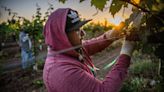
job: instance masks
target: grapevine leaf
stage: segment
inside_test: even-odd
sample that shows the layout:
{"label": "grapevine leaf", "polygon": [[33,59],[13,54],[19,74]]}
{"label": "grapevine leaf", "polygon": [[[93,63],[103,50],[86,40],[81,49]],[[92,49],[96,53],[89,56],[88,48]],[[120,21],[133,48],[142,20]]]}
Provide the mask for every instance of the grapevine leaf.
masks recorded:
{"label": "grapevine leaf", "polygon": [[156,15],[152,16],[147,19],[147,23],[146,23],[148,28],[154,28],[161,29],[159,28],[164,26],[163,20],[161,15],[161,18],[157,17],[159,15],[154,16]]}
{"label": "grapevine leaf", "polygon": [[155,2],[155,0],[148,0],[144,1],[145,3],[142,4],[145,4],[146,2],[146,4],[149,9],[152,9],[152,6]]}
{"label": "grapevine leaf", "polygon": [[155,0],[159,3],[164,3],[164,1],[162,0]]}
{"label": "grapevine leaf", "polygon": [[132,21],[137,17],[138,13],[137,11],[134,11],[130,16],[129,18],[125,20],[126,27],[127,26],[129,26]]}
{"label": "grapevine leaf", "polygon": [[122,7],[122,6],[127,7],[127,3],[125,2],[123,2],[119,0],[113,0],[110,7],[109,11],[113,16],[114,18],[114,15],[118,12],[119,12]]}
{"label": "grapevine leaf", "polygon": [[64,4],[67,0],[60,0],[58,1]]}
{"label": "grapevine leaf", "polygon": [[98,0],[91,0],[91,7],[93,5],[100,10],[103,11],[104,6],[105,8],[106,2],[109,0],[100,0],[102,1]]}
{"label": "grapevine leaf", "polygon": [[86,0],[80,0],[80,3],[84,1]]}
{"label": "grapevine leaf", "polygon": [[143,15],[140,11],[137,16],[133,21],[133,27],[139,28]]}

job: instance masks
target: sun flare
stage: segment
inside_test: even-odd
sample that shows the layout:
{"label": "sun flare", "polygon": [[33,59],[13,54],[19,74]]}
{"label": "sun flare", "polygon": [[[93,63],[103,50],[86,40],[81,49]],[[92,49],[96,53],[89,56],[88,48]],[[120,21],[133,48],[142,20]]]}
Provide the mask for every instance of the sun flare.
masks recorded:
{"label": "sun flare", "polygon": [[116,26],[118,26],[119,25],[122,20],[123,22],[123,18],[122,18],[118,16],[117,17],[109,19],[109,22],[115,25]]}
{"label": "sun flare", "polygon": [[137,4],[141,3],[140,2],[140,0],[133,0],[131,1]]}

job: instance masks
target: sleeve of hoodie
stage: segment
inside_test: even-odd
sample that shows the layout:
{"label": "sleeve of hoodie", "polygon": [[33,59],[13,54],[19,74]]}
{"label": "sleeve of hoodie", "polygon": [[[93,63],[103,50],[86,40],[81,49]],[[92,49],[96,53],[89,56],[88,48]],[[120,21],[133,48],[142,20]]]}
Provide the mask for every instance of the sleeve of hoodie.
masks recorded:
{"label": "sleeve of hoodie", "polygon": [[116,64],[111,71],[107,74],[106,78],[102,81],[101,81],[97,79],[87,72],[83,70],[81,70],[77,72],[72,75],[73,76],[77,74],[79,75],[78,77],[74,78],[74,83],[72,84],[75,84],[79,91],[77,92],[118,92],[120,90],[122,83],[125,78],[127,74],[127,72],[130,62],[130,57],[126,55],[122,54],[123,55],[120,55]]}
{"label": "sleeve of hoodie", "polygon": [[93,38],[89,40],[85,40],[84,39],[83,44],[87,52],[90,56],[105,49],[107,47],[114,41],[110,40],[107,40],[105,35],[104,34],[98,37],[94,38]]}

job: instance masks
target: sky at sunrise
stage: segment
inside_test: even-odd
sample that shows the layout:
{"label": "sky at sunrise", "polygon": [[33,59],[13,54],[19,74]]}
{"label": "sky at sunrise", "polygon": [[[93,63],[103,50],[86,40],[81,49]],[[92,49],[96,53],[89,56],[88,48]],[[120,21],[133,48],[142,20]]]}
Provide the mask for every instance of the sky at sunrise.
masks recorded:
{"label": "sky at sunrise", "polygon": [[[38,4],[40,6],[42,14],[43,13],[45,13],[49,6],[48,2],[49,3],[53,5],[55,11],[58,8],[67,8],[65,7],[71,8],[78,11],[80,15],[81,18],[89,19],[93,19],[93,22],[104,22],[105,18],[109,23],[117,24],[116,25],[121,21],[126,20],[124,19],[128,18],[131,13],[131,8],[133,7],[129,5],[127,9],[126,7],[124,14],[123,13],[123,9],[119,12],[116,14],[114,18],[113,17],[109,12],[109,8],[105,8],[103,11],[99,11],[97,12],[96,8],[93,6],[91,6],[90,0],[85,0],[84,2],[80,3],[79,4],[79,0],[67,0],[64,4],[59,2],[57,1],[59,0],[0,0],[0,23],[9,19],[7,12],[6,13],[2,7],[5,6],[9,8],[14,12],[17,12],[19,16],[22,16],[26,18],[31,20],[33,15],[35,14],[36,10],[36,4]],[[105,7],[109,7],[111,3],[111,0],[109,0],[106,5]]]}

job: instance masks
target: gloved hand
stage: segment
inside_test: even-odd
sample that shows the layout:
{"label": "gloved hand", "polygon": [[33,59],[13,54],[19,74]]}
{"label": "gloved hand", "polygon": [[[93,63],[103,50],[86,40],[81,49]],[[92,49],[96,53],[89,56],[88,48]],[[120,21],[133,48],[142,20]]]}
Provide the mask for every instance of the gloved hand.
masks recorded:
{"label": "gloved hand", "polygon": [[117,39],[121,38],[122,32],[120,31],[124,28],[125,24],[126,23],[122,22],[119,24],[120,25],[115,27],[111,30],[106,32],[105,35],[107,39],[113,39],[117,40]]}
{"label": "gloved hand", "polygon": [[105,35],[107,39],[117,39],[118,38],[120,34],[119,31],[115,30],[111,30],[106,32],[105,31]]}
{"label": "gloved hand", "polygon": [[140,41],[140,39],[138,31],[135,31],[135,29],[132,29],[130,34],[128,35],[126,35],[126,37],[124,39],[122,47],[120,54],[125,54],[129,56],[131,56],[134,50],[134,48],[136,41]]}
{"label": "gloved hand", "polygon": [[121,50],[120,54],[125,54],[129,56],[131,56],[134,50],[134,48],[135,42],[133,41],[129,41],[125,39],[127,38],[124,38]]}

